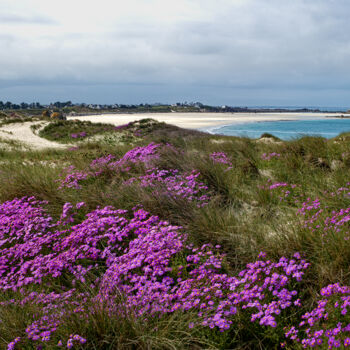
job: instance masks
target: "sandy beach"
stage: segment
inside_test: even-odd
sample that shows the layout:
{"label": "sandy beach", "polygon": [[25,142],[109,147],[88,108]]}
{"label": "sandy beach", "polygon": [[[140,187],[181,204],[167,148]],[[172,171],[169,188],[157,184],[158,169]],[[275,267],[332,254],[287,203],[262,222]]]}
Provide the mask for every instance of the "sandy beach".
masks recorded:
{"label": "sandy beach", "polygon": [[110,123],[116,125],[122,125],[134,121],[146,118],[152,118],[160,122],[163,122],[175,125],[183,128],[207,130],[215,127],[220,126],[238,123],[265,121],[290,120],[306,120],[323,118],[327,116],[331,116],[335,117],[340,115],[340,113],[257,113],[158,113],[145,113],[143,114],[109,114],[78,116],[73,116],[66,118],[69,120],[75,119],[94,122]]}

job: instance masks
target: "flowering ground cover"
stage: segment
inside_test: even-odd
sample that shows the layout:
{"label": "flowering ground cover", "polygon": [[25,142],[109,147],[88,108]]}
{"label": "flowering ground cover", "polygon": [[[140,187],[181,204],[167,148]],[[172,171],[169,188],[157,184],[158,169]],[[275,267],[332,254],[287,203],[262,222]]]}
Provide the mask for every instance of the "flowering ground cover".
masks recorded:
{"label": "flowering ground cover", "polygon": [[117,128],[110,124],[97,123],[93,124],[91,122],[83,121],[75,120],[77,121],[68,121],[62,120],[58,121],[52,122],[39,131],[39,135],[52,141],[62,142],[65,143],[69,143],[99,134],[102,134],[112,132],[119,132],[121,128]]}
{"label": "flowering ground cover", "polygon": [[210,155],[211,160],[214,162],[214,163],[227,165],[228,167],[225,169],[228,170],[232,169],[232,163],[226,153],[222,152],[215,152]]}
{"label": "flowering ground cover", "polygon": [[[125,311],[153,317],[180,311],[197,310],[197,317],[188,327],[210,327],[224,331],[233,326],[237,314],[247,313],[253,322],[257,321],[261,326],[276,327],[276,319],[282,310],[295,306],[301,306],[297,290],[290,289],[292,281],[300,281],[309,264],[296,253],[292,259],[282,258],[276,263],[266,259],[262,252],[257,261],[250,264],[236,276],[231,276],[221,271],[224,256],[218,252],[219,248],[208,244],[198,248],[188,243],[186,235],[180,228],[149,214],[141,208],[135,208],[129,219],[127,211],[110,207],[101,208],[87,214],[85,219],[79,223],[74,222],[75,211],[83,207],[83,202],[75,206],[65,203],[60,219],[56,222],[44,210],[47,203],[38,201],[31,196],[3,203],[0,208],[1,260],[0,290],[21,291],[21,298],[2,302],[2,305],[24,306],[29,303],[43,306],[40,314],[33,314],[34,321],[27,325],[24,337],[21,333],[8,344],[8,350],[32,344],[38,347],[42,344],[65,344],[67,348],[87,343],[87,339],[78,333],[62,340],[56,333],[69,313],[79,314],[88,322],[93,311],[85,309],[88,302],[108,308],[109,317],[124,317]],[[60,280],[64,275],[66,282],[66,291],[59,293],[55,292],[55,280]],[[32,292],[32,286],[45,285],[46,293]],[[89,291],[80,288],[88,281],[91,285]],[[123,295],[123,305],[118,301]]]}
{"label": "flowering ground cover", "polygon": [[79,189],[81,188],[80,182],[87,179],[101,176],[106,171],[118,173],[128,172],[131,168],[130,165],[141,163],[147,168],[152,161],[159,158],[157,150],[162,145],[151,143],[144,147],[137,147],[129,151],[121,158],[117,160],[115,156],[111,154],[93,160],[89,165],[87,169],[81,170],[76,170],[74,166],[71,165],[64,169],[64,172],[58,181],[60,184],[60,189],[65,187]]}
{"label": "flowering ground cover", "polygon": [[131,143],[148,134],[164,127],[163,124],[151,119],[145,119],[138,121],[127,123],[129,124],[115,126],[111,124],[101,123],[92,123],[88,121],[81,121],[77,119],[68,121],[64,120],[56,121],[52,122],[39,131],[39,135],[50,140],[65,143],[73,143],[77,141],[83,141],[86,139],[90,139],[96,135],[104,135],[113,139],[113,134],[119,134],[119,141],[122,142]]}
{"label": "flowering ground cover", "polygon": [[[3,151],[0,156],[0,349],[259,349],[346,348],[350,346],[350,319],[347,312],[350,302],[350,210],[349,163],[346,156],[350,143],[345,137],[343,141],[308,137],[297,140],[275,143],[262,143],[243,138],[211,136],[147,122],[119,127],[119,131],[138,132],[135,145],[81,143],[73,149],[35,152]],[[78,128],[70,133],[81,135],[89,130]]]}

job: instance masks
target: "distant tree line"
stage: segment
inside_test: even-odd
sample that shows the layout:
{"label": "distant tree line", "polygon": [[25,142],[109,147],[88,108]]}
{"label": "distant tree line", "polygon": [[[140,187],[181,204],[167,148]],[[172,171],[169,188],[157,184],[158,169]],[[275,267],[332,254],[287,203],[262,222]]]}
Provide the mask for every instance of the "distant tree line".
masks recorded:
{"label": "distant tree line", "polygon": [[27,103],[23,102],[18,104],[7,101],[7,102],[0,101],[0,110],[7,110],[30,109],[60,109],[72,107],[76,107],[92,109],[105,109],[138,110],[150,110],[163,107],[168,109],[172,108],[173,109],[190,107],[203,110],[215,112],[220,111],[249,111],[250,109],[246,107],[213,106],[205,105],[199,102],[178,102],[174,104],[166,104],[156,103],[150,104],[146,103],[136,104],[101,104],[73,103],[71,101],[63,102],[58,101],[47,105],[43,105],[38,102]]}
{"label": "distant tree line", "polygon": [[18,104],[7,101],[7,102],[0,101],[0,110],[9,110],[42,109],[59,110],[66,109],[66,111],[72,110],[72,108],[95,110],[118,110],[120,111],[127,110],[131,112],[153,112],[162,111],[166,112],[175,111],[182,111],[186,110],[202,112],[272,112],[319,112],[319,109],[298,108],[294,109],[274,108],[257,108],[243,107],[221,106],[215,106],[205,105],[199,102],[178,102],[174,104],[170,104],[154,103],[150,104],[146,103],[142,104],[97,104],[77,103],[73,103],[70,101],[62,102],[58,101],[47,105],[43,105],[38,102],[27,103],[23,102]]}
{"label": "distant tree line", "polygon": [[23,102],[18,104],[7,101],[7,102],[0,101],[0,110],[8,110],[29,109],[37,109],[54,108],[58,108],[73,107],[74,106],[72,102],[71,101],[63,102],[57,102],[51,103],[48,105],[43,105],[38,102],[27,103]]}
{"label": "distant tree line", "polygon": [[23,102],[19,104],[12,103],[8,101],[6,102],[0,101],[0,110],[8,110],[27,109],[40,109],[45,107],[38,102],[34,102],[29,104]]}

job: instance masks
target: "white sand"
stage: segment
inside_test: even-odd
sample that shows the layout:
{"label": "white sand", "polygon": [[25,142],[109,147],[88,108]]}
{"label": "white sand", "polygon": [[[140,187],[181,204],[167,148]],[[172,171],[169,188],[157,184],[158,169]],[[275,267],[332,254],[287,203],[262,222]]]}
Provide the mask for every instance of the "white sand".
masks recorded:
{"label": "white sand", "polygon": [[42,122],[25,122],[23,123],[16,123],[8,124],[0,128],[0,137],[9,140],[20,141],[23,145],[33,149],[57,148],[66,148],[71,145],[56,143],[58,142],[53,142],[46,139],[40,137],[33,133],[30,127],[31,126]]}
{"label": "white sand", "polygon": [[75,116],[66,118],[69,120],[75,119],[94,122],[110,123],[116,125],[122,125],[134,121],[146,118],[151,118],[161,122],[165,122],[171,124],[184,128],[195,129],[202,129],[204,130],[220,126],[238,123],[264,121],[315,119],[323,118],[326,116],[336,116],[341,115],[341,113],[335,114],[337,113],[144,113],[142,114],[107,114],[84,116]]}

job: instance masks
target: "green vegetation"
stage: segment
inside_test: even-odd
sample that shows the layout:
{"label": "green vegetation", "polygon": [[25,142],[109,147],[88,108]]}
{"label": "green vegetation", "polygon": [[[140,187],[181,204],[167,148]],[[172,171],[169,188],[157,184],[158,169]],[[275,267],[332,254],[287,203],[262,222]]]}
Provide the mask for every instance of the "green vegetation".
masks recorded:
{"label": "green vegetation", "polygon": [[39,129],[39,136],[49,140],[64,143],[70,143],[84,141],[115,144],[118,143],[133,143],[141,141],[143,138],[149,140],[162,140],[163,136],[170,137],[180,138],[186,135],[197,134],[189,130],[182,130],[179,128],[167,125],[148,118],[139,121],[131,122],[125,125],[117,126],[105,123],[92,123],[88,121],[71,120],[69,121],[63,120],[51,122],[42,129],[40,124],[34,124],[32,127],[33,132]]}
{"label": "green vegetation", "polygon": [[0,127],[9,124],[16,123],[20,123],[37,120],[37,119],[32,117],[32,116],[25,115],[21,113],[15,112],[9,113],[1,112],[0,110]]}
{"label": "green vegetation", "polygon": [[98,134],[102,134],[114,131],[115,127],[110,124],[96,123],[92,123],[88,121],[82,121],[76,120],[72,121],[60,120],[59,121],[55,121],[47,125],[38,132],[40,136],[49,140],[54,141],[65,143],[69,143],[90,137]]}
{"label": "green vegetation", "polygon": [[[220,272],[235,276],[249,263],[256,261],[260,252],[265,252],[271,261],[277,261],[282,257],[292,258],[297,251],[310,264],[302,280],[293,284],[302,300],[302,307],[283,310],[274,328],[251,322],[250,314],[242,312],[232,317],[232,326],[223,332],[203,326],[189,327],[198,317],[196,311],[166,313],[159,316],[137,316],[126,309],[124,317],[112,318],[104,307],[96,310],[91,298],[87,307],[92,313],[88,321],[78,313],[68,313],[62,317],[64,326],[58,328],[57,339],[68,339],[71,334],[81,334],[88,342],[75,347],[85,349],[277,349],[286,341],[286,349],[302,349],[301,344],[285,338],[286,327],[299,324],[301,315],[315,307],[322,288],[330,284],[350,285],[350,231],[347,222],[332,226],[330,218],[342,209],[350,208],[350,134],[344,134],[334,139],[327,140],[319,137],[305,137],[291,141],[273,140],[267,143],[244,138],[211,135],[179,128],[150,120],[144,120],[116,128],[112,125],[75,121],[54,121],[40,131],[39,136],[65,143],[89,137],[90,142],[81,142],[77,147],[66,150],[25,151],[20,149],[0,152],[0,201],[3,202],[26,196],[34,196],[39,200],[48,201],[47,208],[51,217],[58,221],[65,203],[86,203],[75,219],[81,223],[85,214],[106,206],[132,211],[134,207],[140,205],[148,212],[181,227],[195,246],[209,243],[221,246],[220,251],[226,254]],[[177,169],[180,174],[187,174],[196,169],[200,174],[199,179],[207,188],[208,201],[203,206],[184,197],[165,196],[160,185],[154,188],[138,186],[136,182],[126,186],[126,181],[139,178],[147,173],[144,165],[136,163],[129,166],[127,171],[117,171],[105,164],[98,176],[92,174],[77,182],[79,187],[60,186],[69,166],[74,166],[75,171],[85,174],[91,171],[91,161],[111,155],[120,160],[126,152],[137,146],[145,146],[152,143],[170,146],[159,147],[159,157],[152,160],[152,168],[168,170]],[[3,303],[0,312],[0,347],[4,348],[17,337],[25,338],[26,328],[33,320],[33,315],[42,315],[40,305],[27,304],[23,306]],[[25,290],[44,292],[55,291],[59,293],[72,286],[67,273],[57,278],[46,279],[50,284],[24,286]],[[101,142],[97,139],[90,139],[93,135],[104,135],[108,138],[113,134],[121,134],[127,142]],[[7,291],[2,294],[1,301],[19,298],[18,292]],[[17,348],[35,349],[38,343],[27,341]],[[88,281],[74,286],[83,293],[90,289]],[[55,343],[45,342],[43,349],[57,349]],[[181,262],[173,260],[172,267],[178,266]],[[122,294],[118,306],[124,306]],[[83,133],[81,138],[71,136]]]}
{"label": "green vegetation", "polygon": [[280,140],[279,138],[269,133],[263,133],[260,138],[270,138],[276,141]]}

